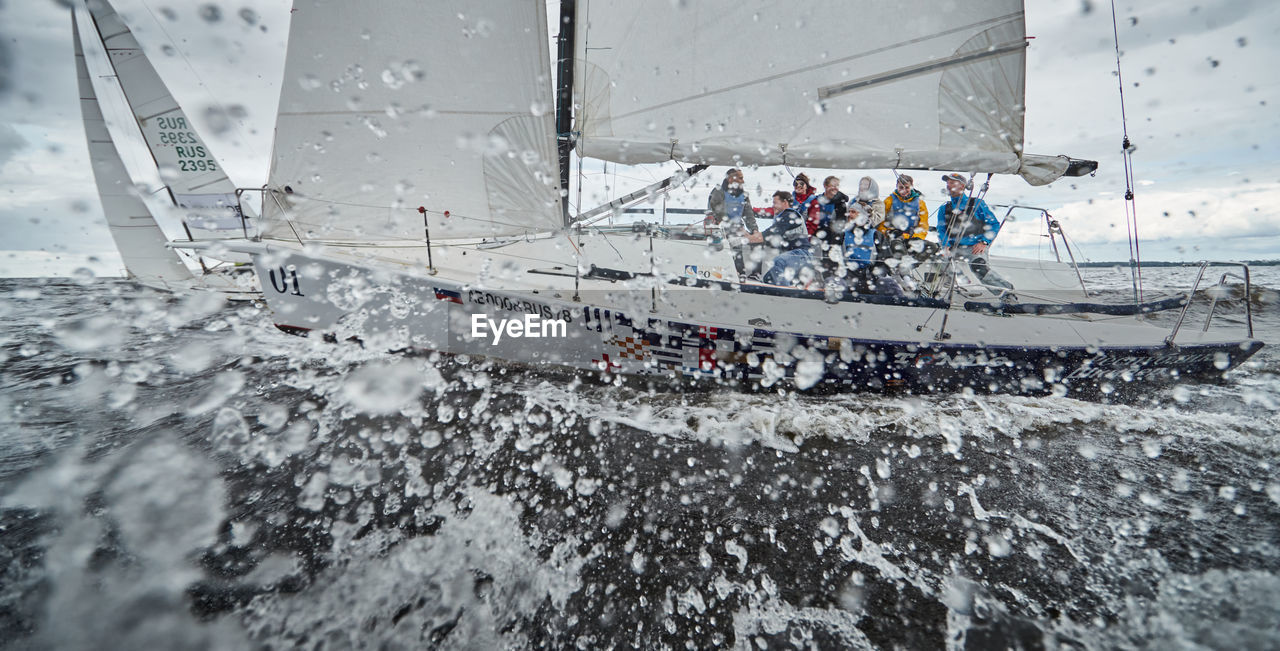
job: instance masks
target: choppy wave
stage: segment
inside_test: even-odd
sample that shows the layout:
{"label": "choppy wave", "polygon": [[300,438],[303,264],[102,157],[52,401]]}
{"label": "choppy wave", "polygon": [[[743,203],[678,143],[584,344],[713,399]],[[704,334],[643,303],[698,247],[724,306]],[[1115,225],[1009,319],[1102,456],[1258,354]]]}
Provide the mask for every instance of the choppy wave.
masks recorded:
{"label": "choppy wave", "polygon": [[[554,371],[537,372],[483,359],[400,356],[278,333],[259,306],[151,294],[124,283],[6,283],[0,286],[0,422],[7,433],[0,448],[0,638],[28,648],[305,646],[315,648],[739,647],[912,648],[1019,646],[1273,648],[1280,645],[1280,480],[1276,480],[1280,358],[1270,346],[1221,383],[1187,384],[1110,401],[956,394],[924,397],[670,390]],[[1266,271],[1255,275],[1255,330],[1271,345],[1280,327]]]}

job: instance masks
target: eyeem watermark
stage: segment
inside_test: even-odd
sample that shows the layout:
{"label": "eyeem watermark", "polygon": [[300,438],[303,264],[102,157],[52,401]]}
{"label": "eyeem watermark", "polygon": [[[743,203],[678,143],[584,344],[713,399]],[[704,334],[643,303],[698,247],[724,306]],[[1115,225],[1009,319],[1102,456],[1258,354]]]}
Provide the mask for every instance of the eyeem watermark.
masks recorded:
{"label": "eyeem watermark", "polygon": [[483,314],[471,314],[471,338],[483,338],[487,329],[491,334],[492,344],[496,345],[503,337],[520,338],[567,337],[567,322],[559,319],[545,319],[539,315],[527,314],[521,319],[500,319],[496,321]]}

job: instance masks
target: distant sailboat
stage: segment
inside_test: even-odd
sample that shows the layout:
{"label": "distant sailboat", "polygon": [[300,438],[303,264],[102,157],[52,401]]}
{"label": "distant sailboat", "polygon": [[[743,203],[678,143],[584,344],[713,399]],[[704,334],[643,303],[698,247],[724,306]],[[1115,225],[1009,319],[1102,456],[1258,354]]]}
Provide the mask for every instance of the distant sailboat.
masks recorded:
{"label": "distant sailboat", "polygon": [[[322,331],[388,348],[418,348],[672,380],[705,379],[740,386],[827,386],[879,390],[1085,391],[1133,380],[1159,384],[1188,376],[1215,376],[1240,364],[1263,345],[1249,335],[1153,326],[1140,313],[1186,304],[1188,299],[1115,308],[1077,302],[1013,306],[963,295],[899,297],[808,290],[741,281],[726,252],[696,241],[609,237],[569,229],[563,206],[570,143],[585,155],[631,164],[671,160],[740,165],[796,165],[844,168],[954,169],[1018,175],[1036,185],[1089,167],[1064,156],[1036,156],[1022,152],[1025,37],[1021,2],[1016,0],[922,5],[916,13],[876,2],[830,2],[779,18],[769,2],[599,3],[575,18],[576,2],[563,2],[560,68],[558,126],[553,122],[552,74],[544,4],[510,0],[479,3],[391,0],[369,7],[302,0],[295,2],[261,239],[229,245],[251,255],[278,325],[293,332]],[[573,128],[566,127],[571,95],[579,108]]]}
{"label": "distant sailboat", "polygon": [[[140,131],[162,176],[169,182],[168,197],[181,217],[184,239],[205,241],[250,236],[248,220],[242,218],[233,186],[145,58],[128,30],[106,2],[94,3],[88,18],[90,32],[98,36],[115,71],[122,95],[135,115]],[[248,260],[244,255],[225,250],[216,258],[201,258],[201,274],[193,274],[168,243],[180,237],[168,236],[136,191],[107,125],[85,59],[80,24],[73,12],[73,26],[82,111],[96,181],[108,223],[130,277],[146,285],[168,290],[203,289],[218,291],[235,298],[258,296],[256,282],[233,263]],[[109,29],[105,38],[102,31],[104,25]]]}
{"label": "distant sailboat", "polygon": [[74,47],[82,117],[87,138],[92,169],[110,233],[121,256],[131,279],[146,285],[170,291],[187,288],[194,282],[194,278],[175,250],[166,247],[167,240],[146,206],[139,198],[106,125],[90,77],[81,43],[78,25],[73,14]]}

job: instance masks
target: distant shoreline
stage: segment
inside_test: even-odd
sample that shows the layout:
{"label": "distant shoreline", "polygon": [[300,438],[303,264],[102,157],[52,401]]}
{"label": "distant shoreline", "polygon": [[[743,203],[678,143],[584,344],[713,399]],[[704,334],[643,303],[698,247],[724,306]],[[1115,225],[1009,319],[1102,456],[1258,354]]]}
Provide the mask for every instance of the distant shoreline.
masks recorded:
{"label": "distant shoreline", "polygon": [[[1209,260],[1209,265],[1234,265],[1242,263],[1252,266],[1280,266],[1280,260],[1256,260],[1234,261],[1219,261]],[[1141,267],[1198,267],[1201,263],[1200,261],[1190,262],[1160,261],[1142,261]],[[1116,266],[1129,267],[1129,261],[1121,261],[1101,262],[1091,261],[1089,262],[1079,262],[1078,266],[1085,268],[1110,267]]]}

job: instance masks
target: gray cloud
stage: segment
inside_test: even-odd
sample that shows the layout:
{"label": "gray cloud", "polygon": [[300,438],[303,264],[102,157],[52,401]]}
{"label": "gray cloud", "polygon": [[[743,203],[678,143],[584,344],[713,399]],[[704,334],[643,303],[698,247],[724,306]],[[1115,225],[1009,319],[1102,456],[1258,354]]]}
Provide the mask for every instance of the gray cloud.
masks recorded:
{"label": "gray cloud", "polygon": [[[29,145],[29,143],[12,125],[8,124],[0,123],[0,168],[2,168],[16,153]],[[0,52],[0,58],[4,54]]]}
{"label": "gray cloud", "polygon": [[90,188],[73,188],[65,195],[15,208],[0,208],[0,227],[5,235],[5,249],[79,253],[97,252],[112,246],[95,192]]}
{"label": "gray cloud", "polygon": [[[4,101],[11,89],[12,85],[11,78],[12,74],[11,69],[13,65],[13,57],[9,50],[8,46],[4,41],[0,41],[0,101]],[[0,11],[4,7],[0,5]]]}

